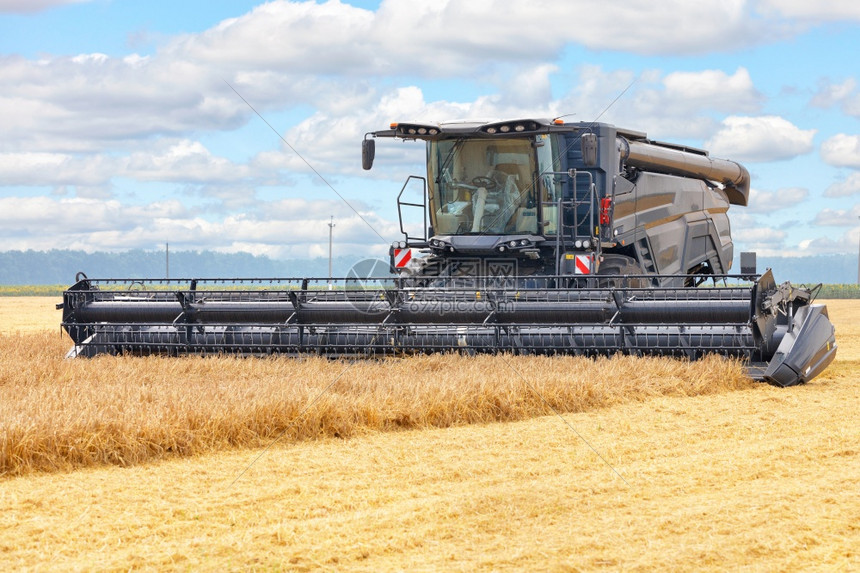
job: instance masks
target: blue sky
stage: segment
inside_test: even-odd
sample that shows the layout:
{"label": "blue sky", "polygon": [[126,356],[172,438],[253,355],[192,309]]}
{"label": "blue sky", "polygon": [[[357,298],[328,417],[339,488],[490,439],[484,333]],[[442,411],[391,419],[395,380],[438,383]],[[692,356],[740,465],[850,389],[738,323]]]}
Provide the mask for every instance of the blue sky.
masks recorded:
{"label": "blue sky", "polygon": [[[70,248],[88,250],[161,249],[168,240],[172,249],[243,251],[283,258],[327,256],[329,217],[335,216],[334,244],[337,255],[385,254],[388,242],[399,239],[395,198],[407,175],[422,173],[423,148],[416,144],[381,141],[374,171],[361,171],[359,142],[364,134],[399,120],[573,115],[573,120],[591,121],[608,107],[600,120],[647,132],[651,138],[707,148],[713,155],[742,162],[753,175],[751,205],[730,210],[736,249],[791,256],[856,252],[860,231],[860,3],[846,0],[815,4],[798,0],[649,1],[537,0],[530,2],[420,0],[316,2],[69,0],[0,0],[0,232],[4,250]],[[279,133],[257,117],[226,83],[231,84]]]}

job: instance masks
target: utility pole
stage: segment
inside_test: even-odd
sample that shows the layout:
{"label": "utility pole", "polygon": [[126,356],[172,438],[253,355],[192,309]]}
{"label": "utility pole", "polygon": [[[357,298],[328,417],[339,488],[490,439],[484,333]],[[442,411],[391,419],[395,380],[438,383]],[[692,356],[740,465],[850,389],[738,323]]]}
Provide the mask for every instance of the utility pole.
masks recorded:
{"label": "utility pole", "polygon": [[165,278],[169,280],[169,242],[166,242],[165,247],[165,252],[166,260],[165,258],[166,266],[166,274]]}
{"label": "utility pole", "polygon": [[332,290],[333,286],[332,285],[332,236],[333,228],[335,225],[333,222],[333,217],[332,215],[329,225],[329,250],[328,273],[328,279],[329,277],[328,286],[329,290]]}
{"label": "utility pole", "polygon": [[[859,286],[860,284],[860,233],[858,233],[858,275],[857,282]],[[860,220],[860,216],[858,216],[859,221]]]}

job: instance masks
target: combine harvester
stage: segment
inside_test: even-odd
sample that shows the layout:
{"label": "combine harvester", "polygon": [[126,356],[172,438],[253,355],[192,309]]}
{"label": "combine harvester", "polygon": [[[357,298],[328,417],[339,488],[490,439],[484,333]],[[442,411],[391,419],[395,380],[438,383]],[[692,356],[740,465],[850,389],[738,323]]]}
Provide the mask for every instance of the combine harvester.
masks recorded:
{"label": "combine harvester", "polygon": [[[400,123],[366,135],[362,147],[363,169],[372,168],[377,137],[425,141],[427,153],[427,177],[410,176],[397,199],[403,237],[390,248],[392,276],[380,279],[217,279],[145,281],[153,286],[132,288],[133,280],[89,279],[82,275],[64,294],[62,324],[76,345],[68,355],[237,353],[247,355],[316,353],[331,356],[375,356],[435,352],[509,352],[517,354],[662,355],[694,359],[713,353],[744,360],[752,376],[783,387],[805,382],[822,372],[836,355],[835,335],[825,306],[812,304],[816,290],[776,283],[770,271],[756,275],[754,253],[742,253],[740,275],[729,275],[733,252],[727,211],[731,205],[747,205],[750,174],[736,162],[713,158],[702,150],[648,140],[646,134],[603,124],[528,119],[502,122]],[[420,223],[406,231],[410,220]]]}

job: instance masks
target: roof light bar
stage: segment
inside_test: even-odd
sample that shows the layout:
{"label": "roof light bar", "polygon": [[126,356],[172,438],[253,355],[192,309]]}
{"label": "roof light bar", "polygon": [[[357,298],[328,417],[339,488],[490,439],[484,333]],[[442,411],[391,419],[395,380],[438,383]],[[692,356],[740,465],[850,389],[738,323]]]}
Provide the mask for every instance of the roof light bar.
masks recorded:
{"label": "roof light bar", "polygon": [[517,133],[531,133],[541,130],[542,125],[536,121],[532,120],[522,120],[484,126],[481,130],[488,135],[507,134],[514,132]]}
{"label": "roof light bar", "polygon": [[439,134],[440,130],[438,127],[431,124],[414,124],[392,122],[390,125],[392,129],[396,131],[396,136],[409,138],[419,136],[434,136]]}

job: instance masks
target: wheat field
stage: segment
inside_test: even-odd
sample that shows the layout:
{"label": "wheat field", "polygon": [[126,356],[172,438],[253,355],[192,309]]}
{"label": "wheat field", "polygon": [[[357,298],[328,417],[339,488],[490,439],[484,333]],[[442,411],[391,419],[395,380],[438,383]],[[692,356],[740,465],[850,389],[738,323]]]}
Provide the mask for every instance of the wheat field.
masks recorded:
{"label": "wheat field", "polygon": [[[634,357],[605,358],[435,355],[379,360],[337,361],[319,357],[250,359],[228,356],[166,358],[101,356],[90,360],[61,360],[69,345],[68,338],[57,332],[41,331],[28,321],[13,333],[0,335],[6,359],[0,361],[0,422],[4,437],[0,445],[0,475],[19,475],[40,471],[65,471],[84,466],[107,464],[126,466],[170,457],[191,455],[233,447],[260,447],[276,439],[286,442],[333,437],[345,438],[369,432],[454,426],[476,423],[522,420],[552,413],[576,412],[661,395],[699,395],[747,387],[751,384],[738,363],[712,357],[700,363]],[[39,316],[22,309],[22,316]]]}
{"label": "wheat field", "polygon": [[[738,367],[723,360],[685,364],[667,360],[576,361],[514,357],[423,357],[410,369],[408,361],[352,364],[318,403],[304,412],[312,433],[300,436],[295,426],[264,429],[251,441],[213,439],[231,416],[253,416],[259,396],[242,388],[250,385],[281,389],[283,379],[315,389],[308,377],[289,378],[303,368],[313,368],[327,385],[349,365],[335,362],[223,359],[108,359],[62,361],[69,340],[38,325],[10,327],[29,304],[45,304],[18,300],[12,309],[0,300],[2,384],[16,389],[3,395],[3,424],[23,409],[54,437],[38,457],[12,463],[0,483],[0,561],[20,570],[417,570],[422,571],[579,570],[860,570],[860,463],[857,376],[860,371],[860,301],[829,301],[840,347],[836,362],[812,384],[784,390],[740,379],[721,385]],[[152,443],[155,424],[148,416],[197,428],[173,449],[151,446],[141,458],[69,456],[61,430],[94,417],[112,421],[96,428],[107,446],[134,427]],[[565,415],[556,416],[542,403],[525,404],[536,387]],[[366,404],[343,404],[344,396],[361,391],[372,397]],[[181,380],[197,402],[178,407],[182,386],[168,380]],[[441,381],[470,384],[437,393],[428,387]],[[350,416],[322,421],[334,405]],[[196,408],[208,414],[196,422],[188,417]],[[489,389],[496,398],[476,406]],[[56,326],[59,312],[43,310]],[[582,380],[587,391],[568,391]],[[171,403],[183,415],[167,415]],[[63,394],[46,386],[68,386]],[[294,402],[307,407],[308,394]]]}

